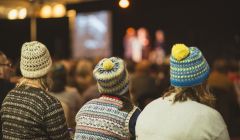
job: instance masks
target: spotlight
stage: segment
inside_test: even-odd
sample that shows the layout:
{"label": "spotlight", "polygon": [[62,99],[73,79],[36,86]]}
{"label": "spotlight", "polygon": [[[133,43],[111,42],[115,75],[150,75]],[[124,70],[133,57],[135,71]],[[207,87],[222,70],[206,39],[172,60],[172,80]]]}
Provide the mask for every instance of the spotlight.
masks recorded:
{"label": "spotlight", "polygon": [[42,7],[40,12],[40,16],[43,18],[50,18],[52,14],[52,7],[48,5],[46,5]]}
{"label": "spotlight", "polygon": [[15,9],[13,9],[9,11],[8,14],[8,19],[12,20],[17,19],[18,15],[18,11]]}
{"label": "spotlight", "polygon": [[18,12],[18,17],[19,19],[23,19],[26,18],[27,14],[27,9],[25,8],[21,8]]}
{"label": "spotlight", "polygon": [[66,12],[66,9],[64,5],[62,4],[56,4],[55,6],[54,4],[53,11],[53,16],[56,17],[61,17],[65,16]]}
{"label": "spotlight", "polygon": [[119,6],[122,8],[128,8],[130,4],[129,0],[120,0],[119,2]]}

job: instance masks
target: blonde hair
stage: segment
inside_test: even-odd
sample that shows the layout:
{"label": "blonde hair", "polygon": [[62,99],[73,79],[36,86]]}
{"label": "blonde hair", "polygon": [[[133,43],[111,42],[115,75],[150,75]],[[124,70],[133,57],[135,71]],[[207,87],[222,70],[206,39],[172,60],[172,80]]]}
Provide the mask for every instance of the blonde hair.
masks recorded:
{"label": "blonde hair", "polygon": [[170,89],[164,94],[163,98],[172,95],[174,93],[176,94],[174,98],[174,103],[177,102],[183,102],[189,99],[193,100],[194,101],[198,102],[211,107],[215,107],[215,97],[210,92],[207,87],[206,83],[203,83],[203,84],[190,87],[170,87]]}
{"label": "blonde hair", "polygon": [[43,90],[48,91],[49,87],[50,89],[51,82],[49,78],[45,75],[45,76],[37,78],[31,79],[23,77],[22,77],[17,85],[17,87],[24,85],[31,86],[38,88],[41,88]]}

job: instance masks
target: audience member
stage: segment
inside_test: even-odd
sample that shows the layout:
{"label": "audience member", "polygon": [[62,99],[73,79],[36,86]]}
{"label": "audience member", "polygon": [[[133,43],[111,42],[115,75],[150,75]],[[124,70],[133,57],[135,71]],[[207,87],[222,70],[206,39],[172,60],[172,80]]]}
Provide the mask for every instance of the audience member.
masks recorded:
{"label": "audience member", "polygon": [[65,115],[67,121],[68,127],[73,128],[75,128],[75,116],[83,103],[82,102],[80,95],[79,96],[78,92],[76,88],[67,86],[67,72],[65,68],[62,64],[55,64],[51,69],[49,75],[49,76],[52,80],[52,82],[50,90],[50,94],[58,99],[61,103],[63,107]]}
{"label": "audience member", "polygon": [[172,49],[172,53],[170,61],[170,72],[171,76],[170,78],[172,87],[163,97],[156,100],[147,105],[143,111],[140,115],[137,121],[136,130],[137,139],[140,140],[161,140],[159,139],[168,140],[229,140],[228,130],[223,119],[219,113],[211,107],[215,106],[214,105],[215,99],[213,95],[207,91],[205,82],[208,76],[209,72],[209,67],[207,62],[198,48],[192,47],[188,48],[183,44],[175,44]]}
{"label": "audience member", "polygon": [[[131,85],[130,83],[131,89],[130,87],[131,98],[134,104],[137,105],[143,104],[144,103],[138,101],[141,101],[139,98],[147,95],[152,98],[156,98],[156,96],[158,93],[155,81],[155,79],[149,74],[150,70],[150,65],[151,65],[149,61],[145,60],[144,60],[139,63],[138,63],[136,67],[136,71],[134,75],[132,76],[131,81]],[[142,107],[141,109],[143,109]]]}
{"label": "audience member", "polygon": [[109,139],[117,140],[122,139],[130,139],[131,136],[135,137],[135,123],[140,111],[137,107],[133,106],[130,101],[128,83],[129,85],[128,74],[125,65],[122,59],[114,57],[106,58],[100,61],[95,68],[93,72],[95,78],[98,84],[98,90],[102,95],[100,98],[94,99],[88,102],[81,108],[76,117],[77,126],[76,127],[75,139],[78,140]]}
{"label": "audience member", "polygon": [[[9,78],[9,70],[11,65],[6,56],[4,53],[0,52],[0,109],[2,104],[2,103],[8,92],[15,87],[15,84],[11,83],[9,80],[10,76]],[[0,128],[0,140],[2,137],[2,131]]]}
{"label": "audience member", "polygon": [[17,87],[10,91],[4,100],[2,106],[1,111],[2,131],[3,135],[3,139],[55,139],[62,140],[69,139],[69,134],[63,110],[59,101],[47,93],[49,86],[49,81],[46,76],[50,69],[52,64],[52,61],[49,52],[46,47],[42,43],[35,41],[32,42],[24,43],[21,50],[21,56],[20,67],[23,77]]}

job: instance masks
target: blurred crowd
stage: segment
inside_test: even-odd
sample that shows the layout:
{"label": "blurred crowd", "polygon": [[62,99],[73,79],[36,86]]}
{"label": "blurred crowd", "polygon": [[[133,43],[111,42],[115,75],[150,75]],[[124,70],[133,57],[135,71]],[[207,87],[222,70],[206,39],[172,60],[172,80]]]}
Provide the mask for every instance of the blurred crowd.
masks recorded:
{"label": "blurred crowd", "polygon": [[[164,43],[164,32],[161,30],[156,31],[156,38],[155,47],[151,48],[147,29],[141,28],[137,31],[132,28],[128,28],[126,34],[124,41],[125,54],[124,55],[127,69],[129,73],[130,85],[130,99],[132,103],[140,108],[141,110],[152,101],[160,97],[162,97],[165,92],[170,86],[170,70],[169,58],[166,52],[166,47]],[[63,60],[54,60],[53,64],[47,76],[51,84],[50,88],[48,89],[51,95],[55,97],[60,101],[63,108],[65,117],[69,128],[75,128],[76,124],[75,117],[80,108],[86,103],[91,100],[100,97],[101,95],[98,90],[97,84],[93,76],[93,71],[100,58],[93,58],[95,59]],[[208,87],[210,91],[216,98],[216,104],[215,108],[221,113],[227,125],[231,137],[240,137],[240,62],[236,60],[217,59],[211,66],[211,72],[207,82]],[[16,86],[21,81],[21,73],[18,63],[13,65],[4,53],[0,51],[0,105],[3,101],[8,92]]]}

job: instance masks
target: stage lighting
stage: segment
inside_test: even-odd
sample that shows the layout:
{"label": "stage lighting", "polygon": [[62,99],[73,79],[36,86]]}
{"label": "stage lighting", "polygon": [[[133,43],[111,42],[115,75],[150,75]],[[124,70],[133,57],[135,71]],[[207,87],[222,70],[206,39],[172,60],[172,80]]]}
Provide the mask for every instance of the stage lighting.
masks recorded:
{"label": "stage lighting", "polygon": [[128,8],[130,4],[129,0],[120,0],[119,2],[119,6],[122,8]]}
{"label": "stage lighting", "polygon": [[46,5],[42,7],[40,12],[40,16],[43,18],[50,18],[52,14],[52,7],[48,5]]}
{"label": "stage lighting", "polygon": [[26,18],[27,14],[27,9],[25,8],[21,8],[18,12],[18,17],[19,19],[23,19]]}
{"label": "stage lighting", "polygon": [[12,20],[17,19],[18,15],[18,11],[15,9],[13,9],[9,11],[8,14],[8,19]]}
{"label": "stage lighting", "polygon": [[54,4],[53,11],[53,17],[61,17],[65,16],[66,12],[66,9],[64,5],[62,4],[56,4],[55,6]]}

